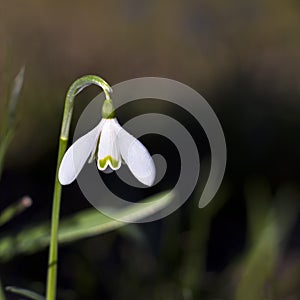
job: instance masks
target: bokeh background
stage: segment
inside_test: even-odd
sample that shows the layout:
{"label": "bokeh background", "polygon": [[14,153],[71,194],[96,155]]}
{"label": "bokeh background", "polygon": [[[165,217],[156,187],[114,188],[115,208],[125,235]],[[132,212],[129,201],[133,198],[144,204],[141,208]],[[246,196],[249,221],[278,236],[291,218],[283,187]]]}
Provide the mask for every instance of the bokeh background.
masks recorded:
{"label": "bokeh background", "polygon": [[[300,299],[300,256],[299,187],[300,75],[300,3],[295,0],[282,1],[274,0],[249,1],[228,0],[222,2],[214,0],[188,1],[171,0],[153,1],[130,0],[122,1],[37,1],[0,1],[0,105],[2,121],[5,115],[7,87],[22,65],[26,65],[24,83],[17,110],[15,135],[7,153],[0,185],[0,210],[27,194],[34,200],[32,207],[0,228],[2,236],[16,233],[27,226],[49,220],[59,134],[65,94],[71,83],[83,74],[96,74],[102,76],[112,85],[128,79],[146,76],[167,77],[187,84],[204,96],[217,114],[225,133],[228,150],[228,164],[223,184],[217,196],[209,206],[202,210],[197,209],[197,204],[207,171],[201,178],[200,186],[182,208],[163,220],[148,224],[127,226],[122,229],[62,246],[60,250],[59,275],[59,299],[250,299]],[[21,254],[8,258],[0,255],[0,274],[3,285],[16,285],[44,293],[47,262],[47,249],[30,254]],[[74,184],[65,188],[63,196],[62,215],[66,216],[91,206]],[[99,88],[89,87],[76,100],[73,128],[80,113],[91,99],[99,93]],[[186,121],[198,143],[202,159],[209,157],[209,147],[201,129]],[[164,178],[163,190],[172,186],[173,179]],[[144,140],[150,149],[156,142]],[[171,113],[173,108],[165,107],[163,113]],[[162,152],[168,150],[168,144],[162,144]],[[7,294],[8,299],[17,299],[11,294]],[[171,154],[168,163],[173,164]]]}

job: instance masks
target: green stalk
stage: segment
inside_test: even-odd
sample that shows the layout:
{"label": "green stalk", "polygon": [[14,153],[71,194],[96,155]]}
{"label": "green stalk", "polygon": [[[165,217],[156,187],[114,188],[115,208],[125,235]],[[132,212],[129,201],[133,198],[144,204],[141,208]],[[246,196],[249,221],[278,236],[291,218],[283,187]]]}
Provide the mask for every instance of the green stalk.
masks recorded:
{"label": "green stalk", "polygon": [[0,282],[0,300],[5,300],[6,299],[4,293],[2,286],[1,279]]}
{"label": "green stalk", "polygon": [[95,84],[101,87],[105,93],[106,99],[110,99],[109,94],[112,91],[110,86],[100,77],[93,75],[87,75],[78,79],[72,84],[67,93],[65,101],[65,105],[60,136],[59,142],[59,146],[54,190],[51,225],[50,245],[49,252],[46,299],[49,300],[55,300],[56,296],[57,272],[58,248],[58,236],[59,220],[61,196],[62,187],[58,179],[58,170],[66,149],[69,137],[69,131],[73,112],[73,108],[75,96],[79,93],[86,87],[92,84]]}

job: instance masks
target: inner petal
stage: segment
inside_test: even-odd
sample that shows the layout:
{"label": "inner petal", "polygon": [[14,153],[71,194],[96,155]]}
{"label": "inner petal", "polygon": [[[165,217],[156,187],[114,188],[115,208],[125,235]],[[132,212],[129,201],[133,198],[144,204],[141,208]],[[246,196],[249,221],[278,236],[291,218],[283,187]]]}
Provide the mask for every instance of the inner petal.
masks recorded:
{"label": "inner petal", "polygon": [[99,142],[98,153],[97,165],[99,170],[104,171],[108,165],[111,169],[116,170],[120,168],[121,164],[121,158],[116,139],[117,136],[112,122],[113,120],[107,119],[103,127]]}

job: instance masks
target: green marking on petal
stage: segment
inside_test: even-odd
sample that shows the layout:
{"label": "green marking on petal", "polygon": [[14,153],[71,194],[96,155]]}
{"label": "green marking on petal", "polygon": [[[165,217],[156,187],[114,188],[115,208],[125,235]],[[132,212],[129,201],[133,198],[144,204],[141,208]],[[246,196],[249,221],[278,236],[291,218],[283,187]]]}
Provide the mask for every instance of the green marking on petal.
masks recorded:
{"label": "green marking on petal", "polygon": [[99,160],[99,165],[101,169],[105,169],[108,163],[110,162],[110,166],[114,169],[120,168],[119,167],[119,161],[115,159],[109,155],[104,158]]}

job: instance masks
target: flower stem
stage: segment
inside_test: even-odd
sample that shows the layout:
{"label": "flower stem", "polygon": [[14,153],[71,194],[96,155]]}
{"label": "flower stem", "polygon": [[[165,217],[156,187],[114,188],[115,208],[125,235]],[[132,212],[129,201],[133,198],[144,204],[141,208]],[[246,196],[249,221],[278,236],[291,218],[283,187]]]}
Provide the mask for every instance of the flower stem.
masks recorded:
{"label": "flower stem", "polygon": [[58,155],[54,189],[52,213],[51,224],[50,247],[49,251],[48,270],[47,281],[46,300],[56,300],[57,269],[58,251],[58,236],[59,220],[61,196],[62,187],[58,179],[58,173],[59,167],[67,146],[71,121],[73,113],[73,108],[75,96],[79,93],[86,87],[92,84],[96,84],[102,88],[105,94],[106,99],[110,99],[109,93],[112,92],[111,87],[100,77],[93,75],[87,75],[78,79],[72,84],[67,93],[66,97],[59,143]]}

